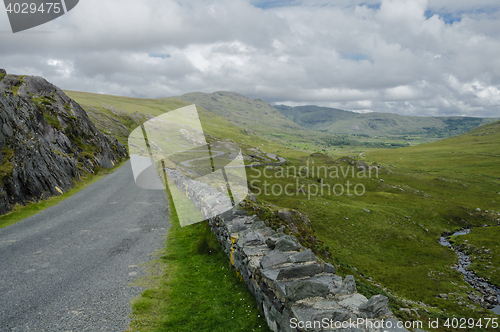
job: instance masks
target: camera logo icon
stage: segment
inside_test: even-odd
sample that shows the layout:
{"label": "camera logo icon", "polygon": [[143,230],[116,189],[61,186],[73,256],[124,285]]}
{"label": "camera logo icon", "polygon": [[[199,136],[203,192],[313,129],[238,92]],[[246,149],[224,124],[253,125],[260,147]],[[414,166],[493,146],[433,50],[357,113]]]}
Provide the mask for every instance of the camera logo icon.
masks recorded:
{"label": "camera logo icon", "polygon": [[53,20],[65,14],[74,8],[78,4],[79,0],[4,0],[5,6],[13,33],[23,31],[43,24]]}
{"label": "camera logo icon", "polygon": [[239,146],[231,140],[206,135],[204,131],[195,105],[190,105],[163,114],[146,122],[131,133],[128,139],[129,152],[134,179],[137,185],[145,189],[158,190],[166,190],[172,199],[181,227],[196,223],[221,214],[229,210],[246,198],[248,194],[248,186],[243,155]]}

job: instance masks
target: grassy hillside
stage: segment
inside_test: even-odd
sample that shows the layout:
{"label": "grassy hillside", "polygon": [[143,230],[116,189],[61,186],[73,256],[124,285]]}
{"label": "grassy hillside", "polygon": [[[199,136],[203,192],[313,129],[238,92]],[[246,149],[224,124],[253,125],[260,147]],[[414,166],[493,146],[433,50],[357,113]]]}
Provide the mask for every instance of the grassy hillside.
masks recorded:
{"label": "grassy hillside", "polygon": [[[292,122],[267,103],[261,100],[248,98],[240,94],[229,92],[218,92],[211,94],[196,92],[177,97],[158,99],[143,99],[70,91],[64,91],[72,98],[81,104],[98,127],[102,131],[116,137],[123,142],[129,134],[117,127],[118,123],[110,119],[115,118],[123,125],[129,129],[136,126],[144,120],[174,109],[194,103],[203,114],[218,115],[228,127],[239,127],[243,137],[254,140],[259,137],[271,140],[280,146],[282,150],[288,150],[321,151],[325,153],[343,153],[356,154],[373,149],[402,147],[407,146],[408,142],[393,138],[372,138],[368,140],[362,135],[336,135],[303,128]],[[203,122],[205,118],[201,116],[204,127],[216,127],[208,121]],[[218,127],[218,131],[224,130]]]}
{"label": "grassy hillside", "polygon": [[235,124],[245,129],[247,133],[250,133],[270,139],[280,144],[287,149],[296,149],[300,150],[333,152],[335,150],[343,150],[347,145],[349,152],[354,145],[365,145],[359,144],[352,138],[343,138],[343,143],[348,143],[340,145],[331,144],[332,135],[307,129],[296,124],[283,115],[275,108],[266,102],[260,99],[254,99],[248,98],[238,93],[221,91],[210,94],[198,92],[190,93],[173,98],[193,103],[209,111],[214,114],[225,117]]}
{"label": "grassy hillside", "polygon": [[101,94],[82,92],[71,91],[65,90],[64,92],[71,98],[78,102],[79,104],[94,107],[100,110],[109,109],[114,109],[123,111],[132,114],[136,112],[144,114],[148,114],[153,116],[157,116],[171,110],[191,104],[191,103],[173,99],[156,99],[134,98]]}
{"label": "grassy hillside", "polygon": [[416,144],[427,142],[462,134],[481,125],[494,121],[499,119],[464,117],[427,117],[405,116],[389,113],[372,113],[360,114],[327,107],[308,106],[291,107],[279,104],[276,108],[285,116],[299,125],[308,129],[322,131],[334,134],[352,135],[366,137],[373,139],[383,137],[387,139],[392,138]]}
{"label": "grassy hillside", "polygon": [[[475,291],[465,283],[461,274],[451,267],[458,261],[454,252],[438,243],[442,233],[470,226],[489,225],[494,226],[498,224],[500,176],[499,160],[500,142],[500,121],[478,128],[464,135],[428,144],[393,150],[372,150],[363,158],[333,158],[323,154],[285,155],[291,161],[283,168],[252,170],[249,175],[253,190],[261,205],[256,211],[268,217],[267,222],[272,225],[278,222],[276,216],[281,209],[297,209],[308,216],[311,227],[291,226],[288,230],[297,234],[304,243],[326,258],[330,257],[342,273],[355,274],[360,281],[372,285],[380,285],[393,296],[392,301],[400,307],[418,310],[420,316],[429,318],[454,316],[461,317],[492,317],[492,313],[465,299]],[[497,260],[493,259],[488,269],[489,274],[498,274],[500,270]],[[370,175],[359,171],[370,166],[381,165]],[[449,294],[449,301],[438,297],[443,293]],[[497,245],[500,239],[489,239],[488,243]],[[295,173],[300,167],[307,167],[307,172]],[[403,319],[418,319],[416,314]],[[289,193],[281,191],[289,185]],[[358,195],[354,190],[358,186]]]}
{"label": "grassy hillside", "polygon": [[[442,233],[468,226],[497,225],[500,178],[499,158],[500,122],[484,125],[464,135],[422,145],[393,150],[374,150],[367,152],[364,157],[343,157],[292,149],[287,139],[269,139],[236,124],[227,118],[199,108],[203,127],[211,135],[219,139],[230,139],[240,144],[246,154],[272,152],[289,159],[289,163],[282,167],[247,169],[247,176],[259,204],[246,206],[250,212],[258,213],[267,224],[275,229],[284,223],[287,232],[296,234],[304,245],[310,247],[320,256],[334,263],[341,274],[355,274],[361,292],[368,294],[382,293],[390,296],[393,309],[400,318],[408,320],[420,319],[415,313],[408,314],[398,308],[416,309],[422,320],[451,317],[483,318],[495,315],[467,299],[468,293],[476,293],[463,279],[459,272],[451,268],[456,262],[456,254],[437,242]],[[288,209],[296,209],[308,217],[309,222],[291,223],[279,216]],[[318,142],[305,136],[300,139],[301,147],[318,147]],[[133,112],[135,108],[122,101],[112,107]],[[370,175],[358,172],[364,168],[381,165]],[[494,274],[500,271],[494,259],[489,270]],[[437,297],[441,293],[449,294],[449,301]],[[97,101],[88,100],[89,104],[100,107]],[[349,150],[339,150],[350,155]],[[281,191],[288,185],[288,192]],[[307,171],[297,172],[301,167]],[[294,131],[288,134],[293,139]],[[160,99],[152,102],[161,104]]]}
{"label": "grassy hillside", "polygon": [[[256,131],[267,136],[277,129],[287,131],[303,131],[304,129],[288,119],[272,106],[262,100],[248,98],[240,94],[232,92],[221,91],[210,94],[198,92],[189,93],[174,98],[196,104],[215,114],[226,117],[237,124],[249,130]],[[269,128],[273,128],[270,132]]]}
{"label": "grassy hillside", "polygon": [[[186,102],[171,98],[161,99],[146,99],[115,96],[71,91],[65,91],[68,95],[80,104],[88,113],[91,119],[99,129],[127,144],[128,134],[143,122],[169,111],[192,104],[191,102]],[[206,110],[197,104],[201,123],[206,134],[225,139],[233,140],[241,145],[245,155],[264,155],[263,152],[248,151],[247,148],[251,148],[257,147],[262,150],[272,151],[276,152],[277,148],[276,142],[271,141],[261,136],[247,130],[237,125],[229,119],[215,114]]]}
{"label": "grassy hillside", "polygon": [[174,99],[164,100],[133,98],[100,94],[71,91],[64,91],[68,96],[78,102],[85,110],[98,129],[107,135],[117,138],[122,143],[126,145],[129,133],[138,126],[149,119],[174,109],[189,105],[189,103]]}

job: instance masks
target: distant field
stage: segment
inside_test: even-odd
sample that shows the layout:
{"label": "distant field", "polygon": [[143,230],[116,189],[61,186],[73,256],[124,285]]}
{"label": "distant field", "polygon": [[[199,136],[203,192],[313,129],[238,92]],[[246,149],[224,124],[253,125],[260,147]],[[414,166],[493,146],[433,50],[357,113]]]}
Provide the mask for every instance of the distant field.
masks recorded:
{"label": "distant field", "polygon": [[496,118],[462,117],[435,117],[413,116],[405,116],[392,113],[386,113],[376,112],[363,114],[326,107],[310,106],[303,106],[291,107],[283,105],[276,105],[275,108],[288,118],[297,124],[309,129],[323,131],[335,134],[345,134],[366,135],[370,137],[381,136],[390,137],[419,136],[419,138],[431,139],[444,138],[457,135],[462,134],[481,125],[500,120]]}
{"label": "distant field", "polygon": [[499,121],[481,126],[463,135],[424,145],[395,150],[386,150],[372,151],[366,154],[368,159],[408,171],[439,175],[467,180],[472,180],[478,177],[498,183],[500,172],[500,123]]}

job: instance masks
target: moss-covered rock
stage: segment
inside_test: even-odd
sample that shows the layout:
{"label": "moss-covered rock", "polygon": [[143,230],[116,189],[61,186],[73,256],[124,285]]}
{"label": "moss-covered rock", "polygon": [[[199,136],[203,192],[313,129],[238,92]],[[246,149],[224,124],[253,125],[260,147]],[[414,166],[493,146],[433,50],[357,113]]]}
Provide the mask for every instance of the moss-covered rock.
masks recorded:
{"label": "moss-covered rock", "polygon": [[16,204],[24,204],[28,201],[35,201],[59,194],[71,188],[74,180],[78,180],[85,172],[93,173],[100,168],[110,168],[128,156],[125,146],[117,141],[105,135],[97,129],[83,109],[59,89],[41,77],[6,75],[0,82],[0,215],[8,212]]}

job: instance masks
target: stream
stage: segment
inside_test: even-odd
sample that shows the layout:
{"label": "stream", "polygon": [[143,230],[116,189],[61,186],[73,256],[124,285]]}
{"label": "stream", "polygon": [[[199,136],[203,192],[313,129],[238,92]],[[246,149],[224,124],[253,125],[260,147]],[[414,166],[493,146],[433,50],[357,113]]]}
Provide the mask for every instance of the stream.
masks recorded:
{"label": "stream", "polygon": [[[455,251],[458,256],[457,270],[463,274],[466,282],[470,284],[474,289],[482,294],[482,298],[478,299],[478,301],[473,301],[489,309],[496,314],[500,314],[500,289],[483,278],[477,276],[472,270],[468,270],[467,267],[471,264],[471,260],[469,256],[453,247],[448,239],[450,236],[457,235],[467,235],[472,229],[463,229],[447,236],[441,236],[439,243],[450,248]],[[469,295],[469,299],[471,299],[471,295]]]}

